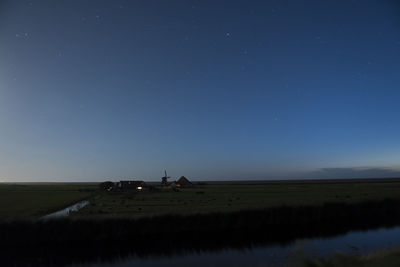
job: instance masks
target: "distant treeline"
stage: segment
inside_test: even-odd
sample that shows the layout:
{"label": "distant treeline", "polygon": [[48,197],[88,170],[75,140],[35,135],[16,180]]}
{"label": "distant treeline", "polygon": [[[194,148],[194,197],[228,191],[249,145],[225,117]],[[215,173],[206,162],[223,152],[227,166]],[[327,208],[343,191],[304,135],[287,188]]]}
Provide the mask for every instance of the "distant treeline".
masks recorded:
{"label": "distant treeline", "polygon": [[216,213],[192,215],[168,215],[152,217],[130,218],[65,219],[30,221],[6,221],[0,222],[0,253],[2,265],[21,266],[59,266],[74,263],[81,263],[101,260],[112,261],[121,257],[134,256],[140,257],[186,253],[197,251],[215,251],[228,248],[245,248],[278,244],[285,245],[296,239],[302,238],[325,237],[343,234],[351,230],[364,230],[382,227],[392,227],[400,224],[400,200],[387,200],[379,202],[345,203],[334,203],[321,206],[287,207],[280,207],[261,210],[250,210],[227,213]]}

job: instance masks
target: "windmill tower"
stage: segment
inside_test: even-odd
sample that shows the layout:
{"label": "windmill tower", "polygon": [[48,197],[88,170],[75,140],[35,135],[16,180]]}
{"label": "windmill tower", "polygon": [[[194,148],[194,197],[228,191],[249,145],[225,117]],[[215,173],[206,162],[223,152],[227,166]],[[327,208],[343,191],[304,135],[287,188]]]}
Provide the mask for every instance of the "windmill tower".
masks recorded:
{"label": "windmill tower", "polygon": [[163,186],[167,186],[168,184],[168,179],[171,177],[167,176],[167,174],[166,170],[164,170],[165,174],[164,178],[163,176],[162,179],[161,183]]}

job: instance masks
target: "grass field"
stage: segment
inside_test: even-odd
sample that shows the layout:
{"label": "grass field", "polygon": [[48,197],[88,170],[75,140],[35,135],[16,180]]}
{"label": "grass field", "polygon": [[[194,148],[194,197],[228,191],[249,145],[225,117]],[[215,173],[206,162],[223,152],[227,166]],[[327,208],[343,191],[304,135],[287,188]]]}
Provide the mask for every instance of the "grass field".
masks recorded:
{"label": "grass field", "polygon": [[386,180],[371,180],[326,181],[266,182],[216,182],[202,183],[194,188],[182,189],[178,192],[167,190],[157,192],[125,193],[107,193],[99,194],[91,200],[91,204],[79,211],[77,215],[105,214],[122,216],[129,215],[140,215],[174,213],[184,214],[189,213],[202,213],[264,208],[282,206],[321,205],[325,203],[346,202],[350,203],[368,201],[377,201],[385,199],[400,199],[400,181],[394,179]]}
{"label": "grass field", "polygon": [[[177,214],[222,212],[283,206],[321,205],[325,203],[345,202],[350,203],[369,201],[379,201],[385,199],[400,199],[400,181],[396,179],[375,179],[371,180],[283,181],[233,182],[213,182],[199,183],[193,188],[181,189],[178,193],[169,189],[153,192],[125,192],[121,193],[87,192],[81,189],[97,190],[97,183],[37,183],[15,184],[0,184],[0,218],[17,217],[38,217],[65,207],[84,199],[90,199],[90,204],[78,212],[74,216],[112,215],[121,216],[164,214],[173,213]],[[158,182],[152,184],[158,187]]]}
{"label": "grass field", "polygon": [[18,217],[27,218],[42,216],[50,212],[52,212],[70,205],[71,204],[83,199],[89,198],[94,193],[86,192],[81,192],[80,189],[97,188],[96,184],[63,183],[28,183],[26,184],[0,184],[0,218]]}
{"label": "grass field", "polygon": [[[377,180],[248,182],[215,182],[199,183],[193,188],[182,189],[178,192],[152,184],[161,191],[149,192],[130,192],[112,193],[98,190],[98,184],[0,184],[0,218],[35,218],[65,207],[82,199],[90,199],[90,204],[68,218],[57,220],[0,220],[0,247],[3,252],[2,262],[14,263],[17,258],[23,263],[37,259],[41,264],[46,259],[54,267],[56,260],[65,265],[77,262],[97,261],[100,256],[112,260],[121,255],[136,255],[145,257],[163,255],[169,255],[197,251],[217,251],[228,248],[240,248],[245,249],[260,246],[288,244],[294,240],[308,238],[336,236],[351,231],[357,231],[398,225],[400,221],[400,181],[393,179],[375,179]],[[387,266],[379,263],[397,262],[398,254],[389,254],[382,257],[365,259],[351,257],[333,258],[329,261],[306,261],[303,266]],[[25,257],[20,257],[19,249],[23,244]],[[89,192],[83,188],[94,190]]]}
{"label": "grass field", "polygon": [[355,255],[339,254],[329,258],[329,259],[306,260],[302,263],[298,264],[296,263],[289,266],[291,267],[383,267],[381,266],[390,267],[396,267],[400,266],[400,249],[392,249],[390,250],[385,250],[365,255]]}

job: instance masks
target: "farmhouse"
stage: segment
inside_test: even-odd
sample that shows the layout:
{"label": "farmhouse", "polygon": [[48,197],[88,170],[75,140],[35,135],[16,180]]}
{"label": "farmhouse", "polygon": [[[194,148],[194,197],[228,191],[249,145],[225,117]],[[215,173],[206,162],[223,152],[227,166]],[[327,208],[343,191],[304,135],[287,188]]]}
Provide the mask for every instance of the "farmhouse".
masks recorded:
{"label": "farmhouse", "polygon": [[178,180],[178,181],[175,182],[177,187],[185,188],[192,187],[193,187],[193,185],[185,176],[181,176]]}
{"label": "farmhouse", "polygon": [[141,181],[121,181],[117,183],[117,188],[121,190],[132,190],[141,191],[147,189],[147,185],[145,182]]}

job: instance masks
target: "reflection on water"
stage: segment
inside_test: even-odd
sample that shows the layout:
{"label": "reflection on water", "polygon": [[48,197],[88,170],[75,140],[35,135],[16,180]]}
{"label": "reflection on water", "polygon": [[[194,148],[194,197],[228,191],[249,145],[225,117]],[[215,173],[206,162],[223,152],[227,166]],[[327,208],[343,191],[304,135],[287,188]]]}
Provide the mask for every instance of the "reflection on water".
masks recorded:
{"label": "reflection on water", "polygon": [[383,228],[376,230],[361,232],[351,232],[347,234],[336,237],[307,239],[296,240],[291,244],[283,247],[279,246],[262,247],[242,250],[235,250],[231,249],[218,252],[205,252],[182,255],[182,256],[177,255],[169,257],[147,258],[129,258],[110,263],[77,264],[69,266],[80,267],[103,267],[116,266],[120,267],[135,266],[189,266],[193,267],[198,266],[266,266],[284,266],[291,261],[296,261],[304,256],[317,257],[321,257],[329,255],[336,252],[353,253],[366,253],[377,250],[393,247],[400,247],[400,227],[388,229]]}

